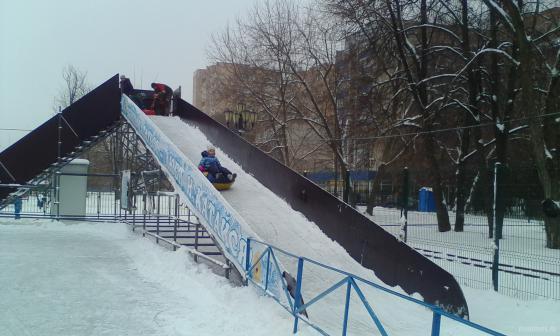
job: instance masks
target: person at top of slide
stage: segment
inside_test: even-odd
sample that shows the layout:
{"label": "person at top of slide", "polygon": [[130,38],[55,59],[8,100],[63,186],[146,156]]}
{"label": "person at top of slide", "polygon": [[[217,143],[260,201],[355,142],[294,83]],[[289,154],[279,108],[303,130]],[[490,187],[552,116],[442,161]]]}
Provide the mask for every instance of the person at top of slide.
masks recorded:
{"label": "person at top of slide", "polygon": [[152,83],[151,86],[154,91],[153,101],[152,108],[156,113],[158,115],[169,115],[169,111],[171,103],[171,99],[173,94],[173,90],[168,86],[164,84],[160,83]]}

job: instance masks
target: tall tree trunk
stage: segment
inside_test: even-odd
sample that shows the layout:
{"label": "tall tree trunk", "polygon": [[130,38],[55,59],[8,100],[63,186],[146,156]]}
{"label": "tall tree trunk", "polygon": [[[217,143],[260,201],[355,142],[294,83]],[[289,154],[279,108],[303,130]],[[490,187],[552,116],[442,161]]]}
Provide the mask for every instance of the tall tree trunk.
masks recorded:
{"label": "tall tree trunk", "polygon": [[[451,230],[447,207],[444,197],[442,185],[441,172],[438,161],[435,154],[436,150],[435,141],[432,134],[428,133],[426,136],[426,149],[431,171],[433,188],[438,224],[438,231],[443,232]],[[422,28],[420,28],[421,36],[421,41],[420,62],[418,76],[419,81],[427,78],[429,64],[428,57],[428,41],[426,24],[428,24],[427,7],[427,0],[421,0],[420,11]],[[418,88],[418,95],[420,99],[423,112],[423,117],[424,121],[427,126],[427,131],[431,130],[432,123],[430,115],[426,108],[428,101],[428,94],[426,88],[426,84],[422,83]]]}
{"label": "tall tree trunk", "polygon": [[457,165],[456,180],[456,218],[455,222],[454,231],[459,232],[464,231],[465,207],[467,194],[466,189],[466,164],[463,158],[466,154],[468,150],[469,146],[470,138],[470,129],[464,129],[461,138],[461,154],[458,161]]}
{"label": "tall tree trunk", "polygon": [[436,208],[438,227],[439,232],[446,232],[451,230],[451,228],[446,204],[443,192],[441,175],[439,163],[434,153],[435,151],[435,147],[434,140],[431,134],[427,134],[425,143],[428,159],[431,167],[431,178]]}
{"label": "tall tree trunk", "polygon": [[[456,184],[457,195],[456,198],[456,218],[454,230],[461,233],[464,229],[466,197],[466,165],[464,159],[470,147],[470,127],[463,130],[461,142],[461,151],[457,165]],[[480,118],[477,103],[477,97],[479,93],[473,68],[469,68],[467,72],[468,104],[469,111],[464,111],[464,125],[469,126],[474,125],[477,121],[480,122]],[[462,32],[462,53],[467,63],[472,58],[469,32],[468,9],[468,5],[467,0],[461,0],[462,24],[461,22]],[[478,133],[479,138],[475,140],[481,140],[480,129]],[[483,146],[477,141],[481,147]]]}
{"label": "tall tree trunk", "polygon": [[431,171],[431,179],[437,215],[438,225],[438,231],[443,232],[451,230],[447,208],[443,195],[443,189],[441,185],[441,173],[438,161],[435,152],[436,147],[433,135],[429,132],[432,130],[433,118],[428,110],[428,94],[426,88],[426,83],[421,81],[427,78],[429,61],[428,58],[428,35],[426,26],[428,23],[428,9],[426,0],[422,0],[420,4],[420,15],[421,19],[420,38],[421,45],[420,52],[420,60],[412,56],[411,60],[416,70],[417,78],[415,79],[404,51],[405,47],[410,45],[406,40],[406,33],[403,26],[403,21],[401,13],[401,8],[402,4],[398,1],[386,0],[387,6],[391,19],[392,28],[395,38],[398,55],[403,66],[407,81],[413,97],[422,115],[423,129],[427,133],[425,137],[425,142],[426,154]]}
{"label": "tall tree trunk", "polygon": [[560,217],[549,217],[545,216],[546,243],[546,247],[552,249],[560,249]]}
{"label": "tall tree trunk", "polygon": [[[505,1],[504,5],[511,19],[514,30],[514,47],[518,47],[518,56],[519,64],[516,78],[519,80],[521,97],[518,108],[527,116],[534,117],[529,120],[529,128],[533,153],[540,182],[544,192],[543,208],[545,215],[546,247],[560,249],[560,206],[556,202],[560,201],[560,165],[557,151],[560,146],[560,128],[553,118],[547,114],[557,111],[560,106],[559,96],[560,92],[560,80],[558,76],[551,75],[544,102],[534,89],[543,78],[539,77],[539,65],[537,61],[538,55],[526,34],[523,18],[521,14],[523,1],[519,0],[517,5]],[[557,54],[553,69],[560,65],[560,53]],[[546,115],[542,118],[534,118],[540,114]]]}
{"label": "tall tree trunk", "polygon": [[348,168],[348,164],[345,161],[342,155],[342,148],[337,146],[336,151],[337,153],[336,158],[338,162],[338,164],[340,168],[340,172],[342,176],[343,186],[343,197],[342,197],[344,202],[349,203],[349,198],[350,194],[352,191],[350,184],[350,173]]}
{"label": "tall tree trunk", "polygon": [[[282,124],[281,134],[282,138],[282,151],[284,159],[284,164],[289,167],[291,167],[291,163],[289,147],[288,136],[287,128],[288,128],[287,121],[288,123],[288,108],[286,102],[286,87],[287,85],[282,78],[283,77],[281,74],[281,81],[280,94],[281,102]],[[278,62],[281,67],[282,65],[280,59]]]}
{"label": "tall tree trunk", "polygon": [[[476,154],[478,166],[479,181],[483,204],[484,213],[486,214],[488,226],[490,234],[489,237],[492,237],[493,224],[492,201],[492,193],[493,195],[492,187],[490,182],[490,178],[488,164],[486,159],[485,152],[483,144],[479,141],[475,141],[477,150]],[[482,139],[481,131],[478,127],[473,129],[473,133],[475,133],[475,139]]]}
{"label": "tall tree trunk", "polygon": [[392,30],[395,38],[398,55],[403,66],[408,84],[415,102],[422,115],[423,130],[427,132],[425,136],[425,146],[430,172],[434,195],[438,224],[438,230],[441,232],[449,231],[451,228],[447,211],[447,207],[444,200],[440,167],[435,152],[436,147],[433,136],[430,132],[433,124],[432,117],[427,109],[428,96],[426,88],[426,83],[421,81],[427,78],[428,68],[428,51],[427,30],[426,26],[428,21],[426,0],[421,0],[420,9],[421,20],[420,37],[421,44],[419,61],[414,56],[411,60],[416,70],[417,78],[415,79],[410,65],[404,51],[407,44],[401,11],[402,4],[396,0],[386,0],[388,10],[391,18]]}
{"label": "tall tree trunk", "polygon": [[[498,57],[494,52],[490,56],[490,74],[491,112],[493,120],[496,124],[500,119],[500,107],[498,103],[498,97],[501,97],[499,85],[499,80],[500,74],[498,64]],[[502,141],[506,138],[501,137],[501,133],[498,127],[494,127],[494,132],[496,140],[496,152],[499,160],[502,164],[505,164],[505,143]],[[497,27],[496,14],[492,11],[490,11],[490,33],[491,37],[489,45],[490,48],[497,48]],[[489,238],[494,238],[494,211],[499,212],[499,209],[496,209],[489,200],[489,206],[486,207],[488,219],[488,234]],[[494,191],[493,184],[488,180],[486,192],[488,193],[490,200],[494,200]],[[481,177],[489,176],[489,171],[486,175],[481,173]]]}

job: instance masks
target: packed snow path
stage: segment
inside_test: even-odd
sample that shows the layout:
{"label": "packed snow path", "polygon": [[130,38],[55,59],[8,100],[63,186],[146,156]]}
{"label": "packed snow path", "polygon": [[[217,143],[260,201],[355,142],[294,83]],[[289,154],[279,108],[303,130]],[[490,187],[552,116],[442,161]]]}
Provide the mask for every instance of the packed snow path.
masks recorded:
{"label": "packed snow path", "polygon": [[[217,335],[287,335],[291,331],[293,320],[281,307],[247,287],[233,288],[226,280],[211,273],[205,266],[194,264],[186,253],[169,251],[132,232],[122,223],[71,224],[43,221],[0,219],[0,336],[53,335]],[[312,331],[304,328],[303,335],[315,335]]]}

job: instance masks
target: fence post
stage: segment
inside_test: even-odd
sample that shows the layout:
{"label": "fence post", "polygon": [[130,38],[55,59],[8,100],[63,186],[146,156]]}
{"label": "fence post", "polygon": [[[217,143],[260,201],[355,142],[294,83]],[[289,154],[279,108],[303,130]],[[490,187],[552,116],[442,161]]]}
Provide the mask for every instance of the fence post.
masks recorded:
{"label": "fence post", "polygon": [[265,292],[267,291],[268,285],[269,273],[270,257],[271,251],[271,247],[268,247],[267,252],[267,264],[266,268],[265,283]]}
{"label": "fence post", "polygon": [[132,207],[132,219],[133,231],[135,230],[136,222],[136,216],[135,218],[136,212],[136,196],[133,196],[134,200],[134,203]]}
{"label": "fence post", "polygon": [[249,276],[248,271],[249,273],[250,265],[250,261],[251,239],[249,238],[247,238],[246,252],[245,261],[245,270],[247,274],[247,276]]}
{"label": "fence post", "polygon": [[[179,194],[176,194],[175,197],[175,209],[174,214],[175,218],[174,223],[174,240],[176,243],[177,239],[177,234],[179,222]],[[174,246],[174,250],[176,250],[175,244]]]}
{"label": "fence post", "polygon": [[350,300],[351,288],[351,281],[349,276],[347,279],[347,289],[346,293],[345,306],[343,322],[343,327],[342,336],[346,336],[347,332],[347,328],[349,311]]}
{"label": "fence post", "polygon": [[349,170],[345,170],[344,175],[345,173],[344,179],[343,196],[343,200],[345,203],[349,203],[349,198],[351,190],[350,185],[350,172]]}
{"label": "fence post", "polygon": [[[160,195],[158,191],[157,196],[157,205],[156,224],[156,233],[159,238],[160,230]],[[159,243],[159,240],[160,239],[156,238],[156,243]]]}
{"label": "fence post", "polygon": [[[114,219],[116,222],[117,216],[117,188],[114,188],[113,205]],[[113,177],[113,182],[114,186],[116,184],[115,179],[116,181],[116,177]],[[119,203],[119,218],[120,216],[121,208]],[[120,200],[119,201],[120,203]]]}
{"label": "fence post", "polygon": [[198,223],[196,223],[195,226],[195,250],[198,250],[198,246],[199,230],[200,224]]}
{"label": "fence post", "polygon": [[60,170],[55,173],[55,190],[56,214],[56,220],[59,221],[60,219]]}
{"label": "fence post", "polygon": [[301,300],[301,285],[302,281],[303,265],[303,258],[299,257],[301,258],[298,258],[298,267],[296,279],[296,289],[295,296],[294,309],[293,313],[295,318],[294,323],[293,334],[297,333],[298,325],[298,312],[297,312],[300,306]]}
{"label": "fence post", "polygon": [[440,335],[441,323],[441,316],[437,310],[433,310],[433,316],[432,325],[431,336],[438,336]]}
{"label": "fence post", "polygon": [[147,209],[146,205],[148,198],[147,192],[144,189],[143,196],[143,235],[145,238],[146,225],[146,221]]}
{"label": "fence post", "polygon": [[494,234],[494,241],[493,248],[494,250],[492,268],[492,281],[494,290],[498,292],[499,272],[499,242],[501,237],[501,232],[500,228],[503,223],[503,217],[499,224],[497,221],[497,210],[499,198],[497,193],[501,191],[500,183],[501,179],[501,169],[502,167],[500,162],[496,162],[494,172],[494,193],[493,208]]}
{"label": "fence post", "polygon": [[62,160],[62,156],[61,158],[62,152],[62,111],[61,106],[59,106],[59,110],[57,116],[57,120],[58,126],[57,130],[58,130],[57,155],[57,163],[60,164]]}
{"label": "fence post", "polygon": [[102,192],[98,191],[97,198],[97,218],[100,218],[101,208],[101,193]]}
{"label": "fence post", "polygon": [[403,172],[402,199],[401,220],[403,221],[401,224],[401,231],[402,239],[406,244],[407,240],[408,218],[408,207],[409,199],[408,201],[409,191],[409,172],[408,167],[404,167]]}
{"label": "fence post", "polygon": [[59,221],[60,219],[60,179],[62,156],[61,158],[62,152],[62,110],[60,106],[59,107],[57,117],[58,126],[57,131],[58,129],[57,153],[57,157],[58,169],[55,174],[56,174],[55,180],[56,187],[55,185],[56,191],[56,204],[57,208],[56,213],[56,220]]}
{"label": "fence post", "polygon": [[168,227],[172,226],[171,225],[171,213],[172,215],[171,208],[171,197],[173,196],[166,196],[167,200],[168,212],[167,210],[168,218]]}

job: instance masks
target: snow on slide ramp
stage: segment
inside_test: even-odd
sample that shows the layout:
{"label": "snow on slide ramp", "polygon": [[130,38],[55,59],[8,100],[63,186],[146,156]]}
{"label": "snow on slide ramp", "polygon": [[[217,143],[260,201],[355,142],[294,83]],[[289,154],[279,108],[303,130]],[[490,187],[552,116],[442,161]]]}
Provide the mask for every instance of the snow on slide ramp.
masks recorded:
{"label": "snow on slide ramp", "polygon": [[[238,174],[237,180],[230,190],[222,192],[223,197],[243,218],[258,235],[267,242],[292,253],[310,258],[357,275],[381,285],[385,285],[376,278],[372,270],[366,269],[358,263],[337,243],[326,236],[318,227],[299,212],[295,211],[284,201],[249,174],[243,171],[242,163],[237,163],[228,157],[220,148],[216,147],[217,156],[223,166]],[[430,330],[431,313],[422,307],[399,300],[395,297],[367,288],[363,288],[369,301],[390,334],[407,335],[418,335],[419,330]],[[199,162],[202,151],[212,144],[199,129],[187,124],[177,117],[156,117],[150,117],[158,128],[194,163]],[[324,327],[327,332],[337,334],[342,325],[345,289],[340,287],[323,302],[319,301],[308,310],[311,320]],[[340,280],[343,276],[307,263],[305,267],[302,288],[304,299],[308,300]],[[355,297],[350,306],[350,334],[370,334],[374,329],[373,323],[360,302]],[[281,259],[282,263],[293,274],[297,273],[295,259]]]}

